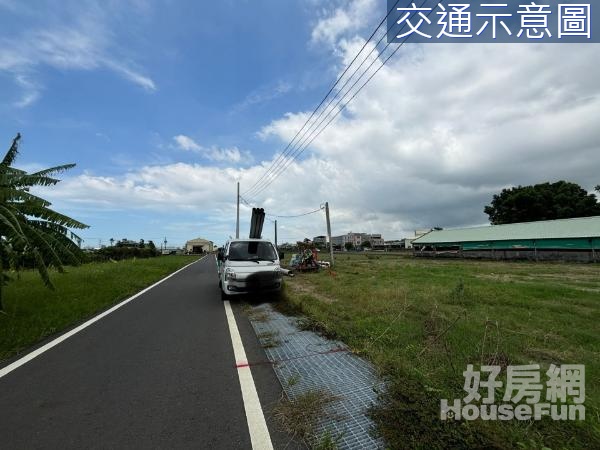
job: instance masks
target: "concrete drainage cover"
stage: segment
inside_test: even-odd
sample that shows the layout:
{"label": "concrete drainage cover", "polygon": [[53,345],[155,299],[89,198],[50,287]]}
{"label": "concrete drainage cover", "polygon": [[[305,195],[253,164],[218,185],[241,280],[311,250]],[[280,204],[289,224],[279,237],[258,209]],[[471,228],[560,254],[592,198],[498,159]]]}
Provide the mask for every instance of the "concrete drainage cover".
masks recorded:
{"label": "concrete drainage cover", "polygon": [[[300,331],[297,325],[298,319],[282,315],[267,304],[251,308],[249,319],[286,394],[291,401],[310,391],[326,391],[337,399],[329,404],[327,412],[315,427],[315,439],[328,435],[335,441],[339,449],[384,448],[382,443],[370,435],[374,423],[366,416],[367,411],[376,401],[378,392],[382,387],[371,364],[351,353],[346,345],[339,341],[328,340],[311,331]],[[318,445],[318,441],[308,443]]]}

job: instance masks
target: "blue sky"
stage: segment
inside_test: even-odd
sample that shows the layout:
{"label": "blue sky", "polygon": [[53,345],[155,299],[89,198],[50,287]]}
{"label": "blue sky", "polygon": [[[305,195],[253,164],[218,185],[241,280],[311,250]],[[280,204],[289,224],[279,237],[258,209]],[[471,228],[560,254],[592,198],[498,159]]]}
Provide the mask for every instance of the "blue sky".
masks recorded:
{"label": "blue sky", "polygon": [[[251,151],[256,158],[269,157],[274,151],[273,145],[265,145],[253,135],[257,129],[290,109],[308,107],[334,74],[324,79],[321,70],[329,55],[306,45],[310,35],[311,12],[304,2],[255,1],[251,2],[157,2],[146,8],[120,2],[98,15],[88,7],[66,2],[61,12],[43,2],[28,2],[27,11],[3,9],[0,23],[4,37],[51,33],[63,40],[74,28],[89,47],[102,46],[102,40],[110,40],[103,52],[150,82],[150,87],[131,80],[101,63],[92,69],[69,67],[35,61],[25,70],[28,81],[37,86],[39,98],[26,107],[13,107],[29,94],[9,73],[3,73],[0,94],[2,98],[2,122],[0,130],[7,138],[20,130],[26,139],[21,163],[51,164],[65,159],[78,161],[79,169],[111,174],[130,164],[146,164],[154,158],[159,162],[194,158],[162,151],[161,145],[169,145],[172,135],[187,134],[207,145],[234,146]],[[97,19],[101,22],[88,36],[85,21]],[[78,56],[66,53],[63,58]]]}
{"label": "blue sky", "polygon": [[[262,1],[99,2],[62,2],[57,9],[55,2],[0,2],[0,26],[3,41],[26,61],[10,66],[10,54],[4,56],[6,70],[0,72],[0,132],[6,145],[18,130],[23,135],[22,154],[18,163],[27,168],[76,162],[78,166],[69,176],[87,173],[99,176],[114,176],[150,164],[211,162],[220,167],[228,162],[208,161],[199,154],[177,148],[174,136],[185,135],[205,147],[236,148],[249,155],[241,164],[269,159],[278,149],[279,142],[266,142],[255,136],[258,129],[291,109],[309,109],[335,75],[328,63],[330,54],[309,43],[312,22],[316,19],[312,5],[303,1]],[[137,217],[128,213],[82,211],[83,217],[93,227],[83,235],[100,238],[174,235],[172,230],[162,228],[165,222],[155,230],[137,221],[147,219],[148,214],[138,212]],[[179,244],[186,235],[180,235],[171,239]],[[123,65],[123,69],[114,69],[113,64]]]}
{"label": "blue sky", "polygon": [[[221,243],[235,231],[235,181],[247,190],[297,130],[385,13],[384,0],[236,0],[202,1],[149,0],[69,1],[64,2],[0,0],[0,134],[7,149],[17,131],[23,135],[19,165],[30,170],[71,162],[78,163],[59,186],[39,192],[60,210],[91,225],[82,233],[88,246],[114,238],[166,240],[176,246],[198,235]],[[475,225],[487,222],[482,209],[502,187],[568,178],[591,190],[597,180],[599,132],[593,119],[600,111],[598,45],[415,45],[406,45],[320,138],[281,177],[253,201],[275,214],[298,214],[318,208],[325,200],[331,202],[333,234],[355,231],[383,233],[386,240],[409,236],[415,228]],[[294,240],[324,234],[324,218],[319,214],[296,220],[280,220],[280,240]],[[246,232],[250,210],[242,207],[242,234]]]}

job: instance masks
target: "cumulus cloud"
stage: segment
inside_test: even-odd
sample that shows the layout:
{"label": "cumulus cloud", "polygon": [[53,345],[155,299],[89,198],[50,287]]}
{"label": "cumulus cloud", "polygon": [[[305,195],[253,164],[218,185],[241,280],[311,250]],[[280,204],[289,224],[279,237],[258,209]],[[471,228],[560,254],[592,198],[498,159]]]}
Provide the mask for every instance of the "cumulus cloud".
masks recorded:
{"label": "cumulus cloud", "polygon": [[[91,213],[96,217],[121,211],[130,214],[136,211],[163,214],[168,211],[170,216],[188,217],[187,221],[180,226],[194,230],[191,224],[201,221],[210,223],[201,227],[214,241],[223,242],[235,227],[235,187],[238,180],[242,180],[242,189],[247,188],[262,175],[267,162],[246,168],[218,167],[199,164],[180,163],[142,167],[119,176],[105,176],[88,173],[66,178],[51,190],[40,190],[39,194],[56,204],[59,210],[67,210],[76,215],[85,217]],[[295,215],[316,209],[325,201],[330,201],[334,234],[344,233],[350,230],[374,232],[382,232],[390,236],[399,236],[412,225],[395,214],[378,210],[377,201],[370,207],[357,213],[357,205],[353,198],[360,191],[350,183],[353,173],[352,169],[340,167],[336,164],[312,157],[299,164],[294,163],[285,174],[283,189],[280,185],[273,194],[257,205],[264,207],[269,214]],[[281,241],[301,239],[325,234],[325,215],[321,212],[298,219],[279,219],[279,236]],[[250,206],[241,204],[242,233],[246,231],[251,212]],[[267,222],[264,233],[265,237],[272,237],[272,228]]]}
{"label": "cumulus cloud", "polygon": [[[96,205],[112,209],[129,208],[160,210],[166,207],[183,210],[192,210],[200,204],[209,203],[218,208],[225,196],[218,193],[214,188],[216,180],[233,183],[238,172],[232,169],[215,170],[211,167],[194,164],[177,163],[164,165],[146,166],[119,176],[112,177],[100,176],[88,173],[66,179],[50,192],[54,199],[65,200],[78,205]],[[123,205],[123,198],[128,198],[127,205]]]}

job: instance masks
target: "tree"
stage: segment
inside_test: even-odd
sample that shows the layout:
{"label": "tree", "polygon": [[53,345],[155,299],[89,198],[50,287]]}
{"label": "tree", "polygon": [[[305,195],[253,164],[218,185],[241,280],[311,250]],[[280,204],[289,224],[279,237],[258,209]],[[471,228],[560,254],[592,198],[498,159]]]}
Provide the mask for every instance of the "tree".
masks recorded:
{"label": "tree", "polygon": [[600,204],[594,194],[590,194],[578,184],[565,181],[559,181],[555,183],[546,183],[529,186],[521,186],[505,189],[499,194],[493,196],[492,204],[485,207],[484,211],[492,224],[500,224],[569,218],[584,217],[600,215]]}
{"label": "tree", "polygon": [[29,174],[22,170],[14,168],[13,164],[17,156],[21,137],[18,133],[0,164],[0,310],[2,310],[2,286],[11,279],[5,274],[6,269],[20,270],[22,259],[31,259],[38,271],[45,285],[49,288],[53,288],[48,271],[48,267],[54,267],[61,273],[65,264],[76,264],[80,262],[81,251],[74,241],[81,241],[70,229],[85,229],[86,225],[51,209],[51,203],[31,193],[29,188],[53,186],[59,182],[54,176],[76,166],[72,164],[58,166]]}
{"label": "tree", "polygon": [[363,243],[362,241],[361,247],[364,248],[371,248],[372,246],[370,241],[364,241]]}
{"label": "tree", "polygon": [[348,251],[353,250],[354,248],[354,247],[353,243],[350,242],[346,242],[344,245],[345,249]]}
{"label": "tree", "polygon": [[595,188],[596,191],[600,193],[600,185],[597,185]]}

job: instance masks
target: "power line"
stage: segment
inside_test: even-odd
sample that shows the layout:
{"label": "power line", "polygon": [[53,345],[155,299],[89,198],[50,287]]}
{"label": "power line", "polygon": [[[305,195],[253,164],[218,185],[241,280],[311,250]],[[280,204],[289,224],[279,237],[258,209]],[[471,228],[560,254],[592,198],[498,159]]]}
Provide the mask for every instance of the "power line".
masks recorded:
{"label": "power line", "polygon": [[[367,41],[365,42],[360,50],[329,90],[307,120],[282,152],[265,172],[244,194],[244,196],[256,189],[263,179],[278,168],[288,155],[294,150],[290,148],[314,116],[319,109],[325,102],[346,74],[350,68],[356,61],[360,55],[371,41],[381,27],[386,21],[388,17],[401,0],[397,0],[393,6],[375,29]],[[369,57],[385,36],[385,33],[380,40],[363,61],[360,65],[350,76],[344,85],[338,92],[336,96],[342,91],[349,81]],[[329,107],[335,97],[334,97],[323,110],[319,116]]]}
{"label": "power line", "polygon": [[248,201],[241,195],[239,195],[239,200],[247,206],[252,208],[257,206],[253,204],[252,204]]}
{"label": "power line", "polygon": [[[294,155],[298,148],[301,147],[317,128],[323,123],[324,119],[319,122],[319,120],[327,112],[326,116],[327,118],[340,102],[338,101],[331,110],[327,111],[333,102],[344,90],[348,84],[376,50],[388,33],[385,30],[384,33],[368,54],[347,78],[343,85],[329,100],[325,106],[317,116],[312,123],[302,134],[298,140],[286,154],[282,159],[276,160],[269,169],[263,176],[267,183],[279,169],[286,164],[289,160],[294,158]],[[252,196],[256,196],[261,185],[245,192],[246,195],[254,189]],[[353,61],[354,62],[372,38],[370,38],[356,55]],[[358,77],[359,81],[372,66],[376,58],[363,73]],[[356,85],[356,81],[346,93],[347,94]],[[294,139],[297,137],[308,122],[308,120],[299,132]],[[382,53],[387,49],[390,44],[387,44],[382,51]],[[351,67],[349,65],[344,73]],[[314,111],[309,120],[314,116]],[[342,99],[346,96],[345,94]]]}
{"label": "power line", "polygon": [[[271,166],[265,174],[267,179],[262,185],[254,189],[254,197],[267,188],[282,172],[286,170],[294,159],[302,153],[304,144],[309,141],[313,141],[312,137],[316,132],[318,136],[324,130],[317,130],[323,123],[335,110],[338,106],[352,91],[352,90],[358,83],[368,72],[379,58],[375,58],[334,106],[326,113],[327,109],[342,92],[355,75],[375,51],[386,35],[385,31],[382,36],[357,68],[352,73],[348,78],[342,87],[328,103],[302,137],[285,156],[287,157],[280,160],[275,164]],[[392,8],[372,35],[373,37],[381,25],[389,15],[393,9]],[[391,44],[391,43],[388,43],[381,52],[382,56]],[[371,39],[370,38],[357,55],[361,53]],[[400,33],[406,26],[405,22],[399,31]],[[325,116],[320,122],[317,122],[325,113]],[[323,129],[327,127],[331,122],[330,120]],[[425,5],[425,0],[421,6]],[[398,0],[394,6],[398,5]],[[344,109],[346,105],[341,108]],[[353,98],[357,95],[353,95]]]}
{"label": "power line", "polygon": [[319,207],[319,209],[318,209],[301,214],[295,215],[280,215],[266,214],[267,216],[277,218],[297,218],[302,217],[320,212],[324,209],[323,207]]}
{"label": "power line", "polygon": [[[375,59],[359,77],[343,96],[334,106],[313,131],[301,144],[296,150],[291,152],[291,156],[276,170],[271,173],[271,177],[262,186],[255,190],[253,196],[255,197],[261,193],[281,175],[297,157],[305,151],[310,145],[333,121],[362,90],[383,67],[400,49],[408,39],[408,35],[400,44],[383,62],[375,71],[341,107],[321,129],[317,131],[318,127],[326,120],[340,103],[350,94],[352,90],[371,68],[379,58]],[[388,43],[380,54],[382,55],[392,43]],[[428,13],[427,17],[432,13],[433,9]],[[310,135],[316,132],[313,136]]]}
{"label": "power line", "polygon": [[[310,132],[304,135],[299,144],[290,154],[290,157],[271,172],[271,177],[253,193],[255,197],[263,191],[285,171],[289,166],[314,140],[314,136],[320,135],[324,129],[328,127],[332,120],[329,121],[320,131],[319,128],[344,99],[348,97],[352,90],[369,71],[380,58],[375,58],[354,82],[344,94],[327,113],[319,123],[315,126],[319,118],[323,116],[327,108],[322,111],[313,124],[309,128]],[[373,48],[369,54],[347,80],[344,87],[351,81],[353,77],[377,48],[385,36],[385,34]],[[373,77],[374,73],[363,86],[357,90],[351,98],[352,100]],[[329,101],[328,106],[342,93],[343,88]],[[383,55],[391,43],[388,43],[383,49],[379,55]],[[333,116],[337,117],[341,111],[346,107],[350,100]],[[374,72],[377,73],[390,58],[387,58],[383,64]],[[398,49],[392,53],[395,54]],[[399,47],[403,46],[403,42]]]}
{"label": "power line", "polygon": [[[314,214],[324,209],[324,205],[321,205],[318,209],[295,215],[283,215],[271,214],[265,213],[265,216],[276,218],[297,218],[309,215]],[[242,196],[240,194],[240,201],[246,205],[250,207],[256,207],[256,205],[250,202]],[[266,219],[269,220],[271,219]]]}
{"label": "power line", "polygon": [[313,111],[310,117],[305,122],[301,128],[296,134],[293,139],[289,142],[284,150],[272,164],[270,168],[243,194],[247,194],[252,191],[273,168],[277,164],[284,158],[288,150],[294,141],[304,129],[318,110],[323,104],[357,59],[358,57],[363,51],[385,21],[391,12],[396,7],[400,0],[397,1],[393,8],[392,8],[373,32],[367,41],[363,45],[360,51],[355,56],[351,62],[337,79],[326,94],[321,101]]}
{"label": "power line", "polygon": [[[342,101],[348,97],[352,90],[363,78],[379,59],[374,59],[356,80],[348,90],[336,103],[332,108],[321,120],[314,129],[299,142],[299,146],[297,146],[284,163],[271,173],[270,179],[266,180],[259,188],[255,190],[253,196],[257,196],[261,193],[281,175],[291,164],[295,160],[299,157],[310,144],[314,141],[315,137],[320,135],[329,125],[333,120],[329,120],[321,129],[320,127],[331,115]],[[362,89],[385,64],[389,59],[388,57],[368,80],[368,81],[359,88],[349,101],[342,105],[342,106],[333,117],[334,118],[338,116],[340,112],[344,110],[347,105]],[[383,49],[381,56],[386,51],[390,44]],[[396,54],[400,46],[392,54]]]}
{"label": "power line", "polygon": [[[310,145],[339,115],[347,106],[381,69],[386,64],[389,59],[395,55],[402,45],[401,43],[390,55],[352,96],[347,102],[343,104],[340,108],[320,130],[316,131],[316,134],[309,135],[296,150],[296,151],[277,172],[274,172],[272,177],[260,188],[253,194],[256,196],[262,192],[280,176],[298,156],[302,154]],[[337,106],[351,91],[350,89],[327,115],[323,119],[319,124],[319,126],[327,119]],[[358,83],[362,78],[372,66],[371,64],[364,73],[357,80]],[[355,83],[353,87],[357,84]]]}

